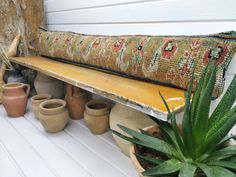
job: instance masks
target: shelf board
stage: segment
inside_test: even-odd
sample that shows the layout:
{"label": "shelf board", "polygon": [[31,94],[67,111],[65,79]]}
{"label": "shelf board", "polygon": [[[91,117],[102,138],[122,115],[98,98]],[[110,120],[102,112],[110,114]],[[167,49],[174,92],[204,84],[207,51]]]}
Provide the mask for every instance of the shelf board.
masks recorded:
{"label": "shelf board", "polygon": [[142,81],[127,78],[87,68],[64,63],[53,60],[45,57],[33,56],[29,56],[27,57],[14,57],[10,59],[12,63],[13,62],[43,73],[50,76],[88,91],[102,96],[138,110],[163,120],[166,120],[167,116],[167,111],[159,95],[160,91],[167,101],[171,109],[176,112],[180,112],[184,106],[184,92],[183,90]]}

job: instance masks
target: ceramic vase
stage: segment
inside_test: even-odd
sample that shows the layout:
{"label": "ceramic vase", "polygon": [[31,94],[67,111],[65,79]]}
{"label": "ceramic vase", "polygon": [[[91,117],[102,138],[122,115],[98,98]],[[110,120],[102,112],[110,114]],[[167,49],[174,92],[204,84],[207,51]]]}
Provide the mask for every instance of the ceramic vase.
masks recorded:
{"label": "ceramic vase", "polygon": [[75,87],[69,84],[67,84],[66,87],[66,92],[65,101],[67,102],[67,106],[69,113],[70,117],[75,120],[82,119],[84,115],[85,107],[85,105],[88,101],[88,97],[85,91],[77,87]]}
{"label": "ceramic vase", "polygon": [[2,99],[3,105],[9,117],[19,117],[24,115],[26,111],[27,101],[30,89],[30,85],[21,83],[7,83],[9,84],[5,84],[2,86],[3,90],[3,94]]}
{"label": "ceramic vase", "polygon": [[61,99],[64,98],[64,83],[61,81],[54,78],[48,76],[39,72],[38,72],[34,82],[34,84],[37,94],[48,94],[52,95],[53,98],[57,98]]}
{"label": "ceramic vase", "polygon": [[[141,112],[134,109],[118,103],[113,106],[113,107],[110,114],[110,128],[117,131],[121,133],[123,133],[117,126],[117,124],[123,125],[129,128],[137,131],[142,128],[155,124],[147,115]],[[124,140],[117,136],[112,134],[113,137],[120,148],[125,155],[129,156],[129,148],[130,144],[129,142]]]}
{"label": "ceramic vase", "polygon": [[104,133],[108,130],[109,126],[109,117],[110,107],[109,103],[103,100],[92,100],[88,102],[85,107],[84,118],[87,125],[90,130],[93,134],[100,134]]}
{"label": "ceramic vase", "polygon": [[50,99],[52,100],[47,100],[43,102],[40,104],[39,119],[46,131],[49,132],[53,133],[58,132],[64,129],[68,122],[69,114],[68,116],[68,111],[66,108],[66,103],[64,100],[58,99]]}
{"label": "ceramic vase", "polygon": [[49,94],[40,94],[33,96],[31,99],[31,109],[37,119],[38,119],[39,112],[40,108],[39,105],[44,101],[51,99],[52,96]]}

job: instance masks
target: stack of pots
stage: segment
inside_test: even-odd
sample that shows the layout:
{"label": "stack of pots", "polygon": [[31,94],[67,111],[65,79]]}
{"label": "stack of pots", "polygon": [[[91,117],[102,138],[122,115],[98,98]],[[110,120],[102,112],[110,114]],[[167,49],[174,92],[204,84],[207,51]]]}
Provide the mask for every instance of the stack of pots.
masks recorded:
{"label": "stack of pots", "polygon": [[39,105],[43,102],[52,98],[53,97],[49,94],[40,94],[33,96],[31,99],[31,105],[32,111],[35,115],[37,119],[38,118],[40,109]]}
{"label": "stack of pots", "polygon": [[50,99],[53,97],[49,94],[40,94],[33,96],[31,99],[31,107],[32,111],[35,115],[40,121],[47,132],[49,132],[53,133],[58,132],[64,129],[67,124],[69,116],[68,114],[68,110],[66,108],[66,103],[64,100],[58,99]]}
{"label": "stack of pots", "polygon": [[107,131],[109,127],[109,119],[110,107],[109,103],[104,100],[103,100],[97,99],[99,100],[92,100],[87,103],[85,107],[84,118],[87,125],[90,130],[93,134],[101,134]]}

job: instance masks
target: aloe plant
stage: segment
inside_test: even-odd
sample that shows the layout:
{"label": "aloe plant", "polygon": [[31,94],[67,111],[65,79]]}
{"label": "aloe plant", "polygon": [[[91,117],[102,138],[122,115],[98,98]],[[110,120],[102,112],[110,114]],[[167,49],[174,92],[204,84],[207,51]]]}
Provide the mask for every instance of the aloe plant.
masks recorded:
{"label": "aloe plant", "polygon": [[168,111],[168,122],[161,121],[153,117],[151,117],[158,125],[162,133],[164,138],[161,139],[153,136],[142,130],[138,132],[118,124],[118,127],[131,136],[123,135],[116,131],[111,130],[114,134],[134,144],[157,151],[167,157],[167,160],[162,160],[145,156],[141,154],[135,154],[139,158],[155,166],[153,168],[145,170],[142,174],[146,176],[162,176],[174,174],[178,174],[179,177],[192,177],[199,174],[203,174],[208,177],[236,177],[236,145],[231,145],[227,146],[224,144],[232,138],[236,137],[227,135],[236,122],[236,106],[233,105],[236,99],[236,74],[226,92],[218,105],[211,115],[209,113],[212,95],[216,79],[216,72],[217,68],[214,63],[210,62],[202,72],[201,77],[193,95],[192,96],[192,91],[194,75],[193,73],[188,89],[185,93],[185,104],[184,113],[182,121],[182,131],[180,132],[177,127],[175,113],[169,109],[168,105],[161,93],[159,93]]}

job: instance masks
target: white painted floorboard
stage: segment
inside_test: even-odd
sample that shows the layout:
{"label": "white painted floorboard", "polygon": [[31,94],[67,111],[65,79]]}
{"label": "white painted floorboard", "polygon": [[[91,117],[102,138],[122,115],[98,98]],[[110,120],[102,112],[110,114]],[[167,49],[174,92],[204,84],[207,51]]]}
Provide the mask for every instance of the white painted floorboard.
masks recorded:
{"label": "white painted floorboard", "polygon": [[102,135],[96,136],[90,133],[90,132],[82,120],[78,121],[73,121],[71,120],[65,130],[58,133],[46,133],[40,122],[35,117],[32,112],[28,110],[24,117],[16,118],[9,118],[6,114],[3,106],[0,106],[0,177],[81,177],[139,177],[133,166],[129,158],[124,155],[116,145],[109,131]]}

